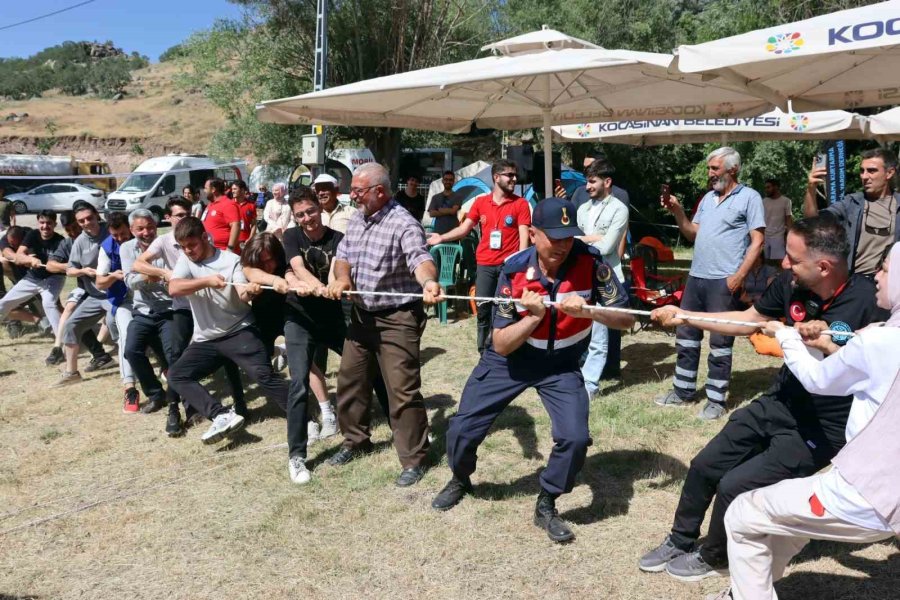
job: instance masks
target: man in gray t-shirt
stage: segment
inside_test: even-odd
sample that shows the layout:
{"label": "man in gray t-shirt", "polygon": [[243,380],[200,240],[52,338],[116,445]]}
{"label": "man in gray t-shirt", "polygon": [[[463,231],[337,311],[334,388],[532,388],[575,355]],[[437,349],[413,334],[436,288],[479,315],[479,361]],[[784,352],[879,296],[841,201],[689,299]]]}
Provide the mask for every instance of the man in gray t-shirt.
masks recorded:
{"label": "man in gray t-shirt", "polygon": [[[763,248],[765,224],[762,200],[757,191],[738,183],[737,176],[740,170],[740,156],[733,148],[723,147],[712,152],[707,158],[708,176],[713,187],[702,199],[692,220],[688,219],[679,201],[672,195],[661,197],[662,204],[673,213],[682,235],[695,242],[693,260],[680,305],[686,310],[709,312],[725,312],[739,309],[739,299],[744,281]],[[695,399],[697,375],[703,331],[684,324],[676,329],[677,360],[672,390],[655,400],[661,405],[682,405]],[[699,414],[701,419],[712,420],[723,416],[731,372],[734,337],[713,333],[710,337],[706,390],[707,402]]]}
{"label": "man in gray t-shirt", "polygon": [[247,283],[237,255],[215,248],[210,242],[201,221],[193,216],[181,220],[175,228],[175,238],[184,253],[175,265],[169,285],[169,292],[174,297],[187,296],[194,316],[195,324],[192,342],[169,371],[168,381],[186,403],[214,422],[202,438],[203,443],[212,443],[244,427],[244,418],[232,408],[227,409],[200,384],[200,380],[211,374],[229,357],[257,384],[267,398],[287,410],[288,383],[276,375],[269,361],[265,347],[255,327],[249,301],[261,292],[259,285]]}
{"label": "man in gray t-shirt", "polygon": [[[91,329],[101,321],[112,308],[107,299],[107,293],[97,288],[95,284],[96,272],[101,243],[108,237],[108,231],[105,225],[100,222],[96,207],[85,202],[75,204],[74,214],[76,221],[82,228],[82,233],[74,240],[68,259],[67,276],[77,278],[79,286],[85,290],[85,296],[78,304],[63,326],[61,339],[65,356],[66,366],[60,378],[52,387],[59,387],[81,382],[77,359],[80,340],[87,330]],[[92,371],[112,363],[112,358],[105,353],[98,358],[93,358],[87,370]]]}

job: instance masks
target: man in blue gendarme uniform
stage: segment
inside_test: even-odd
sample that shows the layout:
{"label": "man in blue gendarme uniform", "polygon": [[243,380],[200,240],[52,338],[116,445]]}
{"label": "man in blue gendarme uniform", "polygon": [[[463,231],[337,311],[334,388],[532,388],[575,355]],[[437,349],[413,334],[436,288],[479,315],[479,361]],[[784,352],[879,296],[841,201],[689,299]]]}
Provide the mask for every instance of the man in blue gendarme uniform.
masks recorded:
{"label": "man in blue gendarme uniform", "polygon": [[499,413],[526,389],[534,386],[551,418],[554,444],[547,466],[540,476],[541,488],[533,520],[555,542],[567,542],[575,536],[556,511],[555,499],[571,490],[591,442],[588,425],[589,403],[578,361],[590,342],[592,319],[614,328],[628,328],[633,322],[632,315],[617,312],[584,310],[586,304],[627,307],[627,293],[597,250],[573,238],[584,234],[575,224],[575,206],[566,199],[548,198],[540,202],[533,213],[530,237],[533,246],[506,259],[499,278],[497,296],[510,299],[494,308],[492,344],[482,356],[465,386],[457,414],[451,418],[447,435],[448,462],[454,476],[431,504],[437,510],[449,510],[473,489],[470,478],[476,467],[476,452]]}

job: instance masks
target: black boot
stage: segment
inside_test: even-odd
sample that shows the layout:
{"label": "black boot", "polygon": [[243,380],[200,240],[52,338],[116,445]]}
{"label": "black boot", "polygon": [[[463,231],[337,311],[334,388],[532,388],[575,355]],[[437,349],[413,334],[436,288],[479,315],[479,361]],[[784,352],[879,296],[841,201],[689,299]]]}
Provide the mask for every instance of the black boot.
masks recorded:
{"label": "black boot", "polygon": [[460,502],[464,495],[472,491],[472,485],[468,477],[464,478],[458,478],[455,474],[451,479],[432,501],[432,506],[435,510],[444,511],[448,510]]}
{"label": "black boot", "polygon": [[170,403],[168,411],[165,430],[167,435],[170,437],[179,437],[184,433],[182,423],[179,407],[177,403]]}
{"label": "black boot", "polygon": [[567,542],[573,540],[575,536],[563,519],[559,518],[555,505],[556,496],[542,489],[538,496],[535,509],[534,520],[535,525],[545,530],[552,541],[560,543]]}

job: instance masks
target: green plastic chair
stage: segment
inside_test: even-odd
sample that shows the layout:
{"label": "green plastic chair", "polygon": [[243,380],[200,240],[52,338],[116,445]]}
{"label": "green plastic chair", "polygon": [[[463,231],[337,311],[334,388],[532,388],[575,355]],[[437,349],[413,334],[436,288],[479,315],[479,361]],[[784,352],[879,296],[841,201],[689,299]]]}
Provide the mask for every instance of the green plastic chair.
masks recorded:
{"label": "green plastic chair", "polygon": [[[461,258],[462,248],[459,243],[447,243],[445,244],[439,244],[431,247],[430,252],[438,266],[439,272],[438,282],[444,291],[456,286],[457,264]],[[447,300],[436,305],[435,309],[441,324],[447,324]]]}

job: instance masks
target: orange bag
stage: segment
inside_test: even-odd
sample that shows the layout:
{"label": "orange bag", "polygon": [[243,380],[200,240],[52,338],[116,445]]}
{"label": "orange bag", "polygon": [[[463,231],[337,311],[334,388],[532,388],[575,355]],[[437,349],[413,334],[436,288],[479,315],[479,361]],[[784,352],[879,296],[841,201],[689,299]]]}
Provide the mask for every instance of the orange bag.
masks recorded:
{"label": "orange bag", "polygon": [[757,332],[749,336],[749,340],[758,354],[763,355],[783,358],[783,352],[778,341],[774,337],[770,337],[760,332]]}

